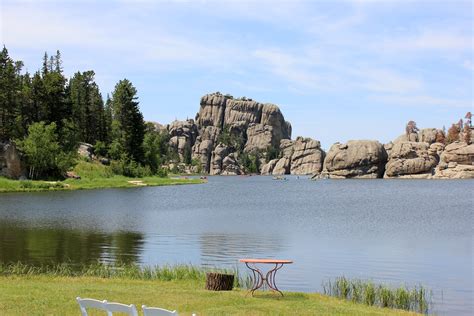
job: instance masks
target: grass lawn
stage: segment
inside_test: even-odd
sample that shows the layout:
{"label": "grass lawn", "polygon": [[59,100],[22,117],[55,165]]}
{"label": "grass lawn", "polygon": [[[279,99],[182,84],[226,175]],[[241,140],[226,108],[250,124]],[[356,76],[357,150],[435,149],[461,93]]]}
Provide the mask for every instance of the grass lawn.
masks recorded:
{"label": "grass lawn", "polygon": [[[246,296],[246,290],[236,290],[229,292],[213,292],[204,290],[204,282],[195,280],[177,280],[173,281],[114,279],[91,277],[59,277],[39,275],[40,276],[0,276],[0,315],[80,315],[79,308],[75,300],[76,296],[103,299],[136,305],[141,316],[141,305],[155,306],[178,311],[179,315],[190,315],[194,312],[198,315],[417,315],[407,312],[366,306],[318,294],[294,293],[285,293],[285,297],[281,298],[274,294],[266,292],[258,292],[255,297]],[[98,312],[90,315],[105,315]]]}
{"label": "grass lawn", "polygon": [[130,178],[123,176],[115,175],[111,172],[110,167],[102,165],[99,163],[92,163],[81,161],[74,167],[74,172],[82,178],[78,180],[74,179],[67,179],[63,181],[27,181],[11,180],[0,176],[0,192],[25,192],[40,191],[63,190],[97,189],[102,188],[125,188],[145,186],[177,185],[184,184],[194,184],[203,183],[203,180],[197,179],[186,179],[166,177],[158,177]]}

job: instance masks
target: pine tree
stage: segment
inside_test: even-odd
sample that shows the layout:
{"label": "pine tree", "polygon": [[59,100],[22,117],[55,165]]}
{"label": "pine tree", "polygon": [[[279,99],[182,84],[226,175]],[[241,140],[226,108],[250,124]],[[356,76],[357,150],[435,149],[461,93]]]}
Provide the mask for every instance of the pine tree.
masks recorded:
{"label": "pine tree", "polygon": [[459,140],[460,130],[459,125],[457,124],[452,124],[452,126],[448,129],[447,142],[448,144]]}
{"label": "pine tree", "polygon": [[98,140],[103,141],[104,139],[104,134],[102,131],[104,112],[104,104],[98,87],[94,80],[95,73],[92,71],[87,71],[83,73],[77,72],[71,79],[68,86],[68,99],[71,105],[72,116],[78,127],[79,139],[81,141],[93,144]]}
{"label": "pine tree", "polygon": [[112,99],[114,126],[114,134],[117,135],[120,143],[125,152],[124,153],[133,160],[137,162],[143,162],[143,142],[145,131],[145,126],[142,114],[139,109],[139,103],[136,96],[137,92],[134,86],[126,79],[125,79],[118,82],[112,95]]}
{"label": "pine tree", "polygon": [[470,125],[466,124],[464,124],[463,137],[464,142],[468,144],[468,145],[471,144],[471,130]]}
{"label": "pine tree", "polygon": [[20,62],[15,62],[11,59],[5,46],[0,53],[0,140],[7,140],[15,136],[16,132],[16,122],[17,118],[20,114],[20,74],[22,63]]}
{"label": "pine tree", "polygon": [[446,141],[444,132],[442,130],[438,130],[436,134],[436,138],[435,141],[439,143],[445,144],[445,140]]}

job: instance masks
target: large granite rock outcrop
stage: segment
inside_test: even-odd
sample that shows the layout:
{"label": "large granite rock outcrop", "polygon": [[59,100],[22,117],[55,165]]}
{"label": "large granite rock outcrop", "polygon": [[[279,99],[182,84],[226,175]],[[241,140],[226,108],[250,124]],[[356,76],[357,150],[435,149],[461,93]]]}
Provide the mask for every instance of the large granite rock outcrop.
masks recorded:
{"label": "large granite rock outcrop", "polygon": [[202,97],[200,104],[200,109],[196,117],[196,124],[200,127],[212,126],[222,128],[224,120],[225,109],[226,107],[226,103],[229,98],[219,93],[215,93],[211,94],[208,94]]}
{"label": "large granite rock outcrop", "polygon": [[296,137],[298,138],[294,141],[286,139],[280,141],[280,152],[282,157],[278,159],[274,159],[263,165],[261,173],[265,175],[281,175],[285,174],[302,175],[317,175],[321,172],[325,153],[321,148],[319,141],[310,138]]}
{"label": "large granite rock outcrop", "polygon": [[316,140],[309,138],[298,137],[294,143],[293,148],[293,153],[291,156],[290,173],[296,175],[312,175],[319,174],[322,170],[325,152],[321,148],[320,142]]}
{"label": "large granite rock outcrop", "polygon": [[323,176],[331,178],[379,178],[383,176],[385,164],[387,160],[387,154],[383,145],[377,141],[367,140],[352,140],[345,144],[337,143],[332,145],[324,160]]}
{"label": "large granite rock outcrop", "polygon": [[198,128],[193,119],[184,121],[175,121],[171,123],[168,127],[168,132],[170,136],[169,143],[170,147],[177,151],[181,161],[183,161],[187,150],[191,155],[191,149],[195,142],[198,135]]}
{"label": "large granite rock outcrop", "polygon": [[442,130],[434,128],[426,128],[422,129],[417,132],[413,132],[407,135],[408,134],[403,134],[396,138],[393,142],[393,143],[404,142],[424,142],[430,144],[434,143],[436,142],[436,138],[438,133],[442,132]]}
{"label": "large granite rock outcrop", "polygon": [[455,142],[446,146],[440,157],[440,161],[433,176],[434,179],[463,179],[474,178],[474,144],[469,145],[463,142]]}
{"label": "large granite rock outcrop", "polygon": [[432,175],[435,167],[438,163],[439,159],[438,153],[439,151],[438,147],[435,143],[431,145],[425,142],[419,142],[399,141],[401,142],[396,142],[390,152],[389,158],[385,168],[386,169],[384,177],[389,178],[397,177],[400,178],[430,178]]}
{"label": "large granite rock outcrop", "polygon": [[[238,165],[238,153],[242,151],[249,153],[259,153],[265,157],[267,151],[271,148],[278,148],[281,139],[291,139],[291,125],[286,121],[278,106],[268,103],[264,104],[247,98],[235,99],[231,96],[218,93],[206,95],[201,98],[200,108],[195,120],[198,132],[196,138],[186,137],[192,141],[180,143],[180,139],[173,139],[173,134],[170,143],[180,152],[182,147],[192,145],[192,157],[199,160],[204,171],[213,174],[237,174],[245,172],[241,165],[239,171],[235,168],[224,169],[223,163],[226,157],[233,153],[226,161],[228,166]],[[222,151],[225,146],[225,155]]]}
{"label": "large granite rock outcrop", "polygon": [[9,142],[0,142],[0,176],[9,177],[7,178],[17,179],[23,176],[24,172],[22,164],[19,153],[15,146]]}

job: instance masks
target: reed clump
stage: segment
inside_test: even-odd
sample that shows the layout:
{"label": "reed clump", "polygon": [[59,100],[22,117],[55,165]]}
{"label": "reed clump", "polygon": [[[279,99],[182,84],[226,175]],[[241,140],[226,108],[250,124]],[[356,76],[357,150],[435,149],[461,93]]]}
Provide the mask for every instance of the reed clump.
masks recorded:
{"label": "reed clump", "polygon": [[352,301],[356,303],[362,303],[371,306],[377,306],[387,308],[393,308],[427,314],[432,305],[431,301],[432,293],[422,286],[416,286],[411,289],[405,286],[396,288],[380,284],[374,284],[373,282],[356,279],[349,279],[345,277],[339,277],[332,281],[323,282],[323,290],[324,294]]}

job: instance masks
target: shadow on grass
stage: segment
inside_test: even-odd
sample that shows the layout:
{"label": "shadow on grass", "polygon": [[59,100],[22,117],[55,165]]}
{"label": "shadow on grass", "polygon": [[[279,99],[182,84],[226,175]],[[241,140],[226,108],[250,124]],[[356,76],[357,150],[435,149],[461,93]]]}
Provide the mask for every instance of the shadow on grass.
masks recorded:
{"label": "shadow on grass", "polygon": [[307,300],[309,299],[308,295],[307,295],[303,293],[284,293],[284,296],[281,296],[279,293],[270,291],[258,291],[260,292],[255,292],[253,298],[250,293],[246,296],[249,298],[262,299],[280,301],[298,301]]}

